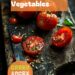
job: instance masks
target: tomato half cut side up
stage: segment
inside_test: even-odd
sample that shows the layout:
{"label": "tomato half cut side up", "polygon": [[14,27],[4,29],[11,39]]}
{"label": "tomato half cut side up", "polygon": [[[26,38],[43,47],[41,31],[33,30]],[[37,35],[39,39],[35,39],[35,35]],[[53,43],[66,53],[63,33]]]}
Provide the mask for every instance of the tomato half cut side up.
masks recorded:
{"label": "tomato half cut side up", "polygon": [[65,27],[60,28],[57,32],[53,34],[52,39],[52,45],[57,47],[61,47],[59,48],[67,46],[71,41],[72,39],[72,30],[68,27],[65,26]]}
{"label": "tomato half cut side up", "polygon": [[17,43],[23,42],[22,41],[22,36],[17,35],[13,34],[11,37],[11,41],[16,44]]}
{"label": "tomato half cut side up", "polygon": [[40,54],[43,49],[44,45],[44,41],[43,38],[36,36],[31,36],[27,38],[26,41],[23,41],[22,46],[25,52],[30,55],[35,55]]}

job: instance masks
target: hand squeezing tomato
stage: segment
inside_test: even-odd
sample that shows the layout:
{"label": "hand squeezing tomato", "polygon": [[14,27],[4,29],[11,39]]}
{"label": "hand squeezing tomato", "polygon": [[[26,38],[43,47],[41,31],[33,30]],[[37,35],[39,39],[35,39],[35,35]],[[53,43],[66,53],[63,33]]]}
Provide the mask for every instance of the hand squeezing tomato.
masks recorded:
{"label": "hand squeezing tomato", "polygon": [[27,38],[26,41],[24,41],[22,45],[25,52],[30,55],[35,55],[39,54],[42,50],[44,46],[44,42],[43,38],[36,36],[31,36]]}
{"label": "hand squeezing tomato", "polygon": [[37,25],[40,29],[45,30],[53,30],[51,29],[55,28],[56,24],[57,26],[58,20],[58,19],[56,15],[55,14],[51,14],[46,12],[40,12],[37,17]]}
{"label": "hand squeezing tomato", "polygon": [[56,46],[57,47],[64,47],[70,43],[72,39],[72,30],[68,27],[63,27],[61,28],[57,31],[57,32],[53,34],[52,39],[52,45]]}

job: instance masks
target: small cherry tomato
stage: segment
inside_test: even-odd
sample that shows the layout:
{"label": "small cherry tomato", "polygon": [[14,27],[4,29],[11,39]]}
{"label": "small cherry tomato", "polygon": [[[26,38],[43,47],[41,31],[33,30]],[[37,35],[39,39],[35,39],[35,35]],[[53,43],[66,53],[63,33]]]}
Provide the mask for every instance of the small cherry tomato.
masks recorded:
{"label": "small cherry tomato", "polygon": [[57,26],[58,20],[58,19],[56,15],[54,14],[50,14],[46,12],[42,12],[38,14],[37,19],[37,25],[40,29],[45,30],[53,30],[51,29],[55,28],[56,24]]}
{"label": "small cherry tomato", "polygon": [[9,17],[9,23],[12,24],[16,24],[17,23],[17,19],[15,17],[11,17],[10,19]]}
{"label": "small cherry tomato", "polygon": [[30,55],[35,55],[39,54],[42,50],[44,46],[44,42],[43,38],[36,36],[31,36],[27,38],[26,41],[24,41],[22,45],[25,52]]}
{"label": "small cherry tomato", "polygon": [[17,35],[13,34],[11,37],[12,42],[14,43],[18,43],[22,42],[22,36]]}
{"label": "small cherry tomato", "polygon": [[57,31],[57,32],[53,34],[52,39],[52,45],[56,46],[57,47],[64,47],[70,43],[72,39],[72,30],[68,27],[63,27],[61,28]]}

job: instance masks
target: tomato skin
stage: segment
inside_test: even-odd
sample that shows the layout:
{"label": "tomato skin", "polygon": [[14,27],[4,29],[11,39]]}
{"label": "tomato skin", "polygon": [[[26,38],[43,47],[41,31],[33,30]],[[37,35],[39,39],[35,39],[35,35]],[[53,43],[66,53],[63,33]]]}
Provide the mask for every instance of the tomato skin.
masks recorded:
{"label": "tomato skin", "polygon": [[9,23],[12,24],[16,24],[17,23],[17,19],[13,17],[9,18]]}
{"label": "tomato skin", "polygon": [[[53,45],[57,47],[61,47],[59,48],[67,46],[71,41],[72,39],[72,31],[68,26],[67,28],[66,26],[61,28],[55,33],[54,34],[52,37],[52,46]],[[54,38],[56,38],[57,36],[57,41],[53,39]],[[61,38],[60,39],[60,37],[61,37]]]}
{"label": "tomato skin", "polygon": [[37,25],[40,29],[45,30],[53,30],[51,29],[55,28],[56,24],[57,26],[58,20],[58,19],[56,15],[54,14],[50,14],[46,12],[42,12],[38,14],[37,19]]}
{"label": "tomato skin", "polygon": [[33,16],[37,13],[35,12],[27,12],[29,11],[25,12],[24,11],[22,12],[17,12],[18,16],[19,16],[25,19],[26,20],[27,18],[27,20],[33,17],[35,17]]}
{"label": "tomato skin", "polygon": [[[44,47],[44,42],[43,38],[36,36],[31,36],[27,38],[26,41],[23,42],[22,46],[25,52],[29,55],[36,55],[41,53],[43,48],[41,50],[36,50],[32,51],[34,50],[29,50],[27,47],[27,41],[31,41],[32,38],[34,38],[34,41],[39,41],[37,42],[43,43],[43,47]],[[32,43],[34,43],[33,41]]]}
{"label": "tomato skin", "polygon": [[14,43],[18,43],[22,42],[22,36],[18,36],[14,34],[13,34],[11,38],[12,42]]}

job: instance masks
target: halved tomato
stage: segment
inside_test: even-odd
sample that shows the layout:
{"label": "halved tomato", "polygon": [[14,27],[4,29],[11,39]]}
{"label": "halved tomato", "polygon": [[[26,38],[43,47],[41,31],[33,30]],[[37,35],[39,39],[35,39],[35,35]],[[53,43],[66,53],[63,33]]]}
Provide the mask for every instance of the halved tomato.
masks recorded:
{"label": "halved tomato", "polygon": [[31,36],[27,38],[26,41],[24,41],[22,45],[25,52],[30,55],[35,55],[39,54],[42,50],[44,46],[44,42],[43,38],[36,36]]}
{"label": "halved tomato", "polygon": [[57,31],[57,32],[53,34],[52,39],[52,45],[56,46],[57,47],[64,47],[70,43],[72,39],[72,30],[68,27],[63,27],[61,28]]}
{"label": "halved tomato", "polygon": [[17,43],[22,42],[22,36],[17,35],[13,34],[11,37],[11,39],[13,43]]}

